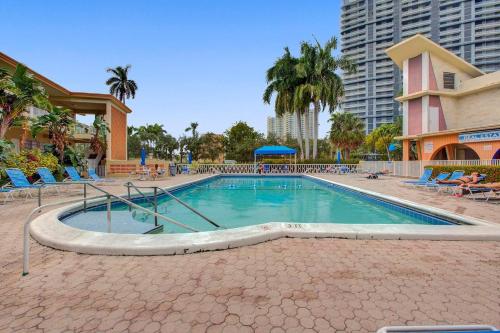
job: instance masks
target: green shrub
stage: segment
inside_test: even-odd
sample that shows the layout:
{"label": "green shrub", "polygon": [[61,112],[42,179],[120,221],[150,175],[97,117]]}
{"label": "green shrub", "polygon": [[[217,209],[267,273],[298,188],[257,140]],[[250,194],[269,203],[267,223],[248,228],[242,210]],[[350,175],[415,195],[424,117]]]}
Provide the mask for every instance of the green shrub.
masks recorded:
{"label": "green shrub", "polygon": [[46,167],[53,172],[58,170],[58,158],[50,153],[43,153],[37,149],[33,149],[31,150],[23,150],[19,153],[12,153],[5,159],[4,166],[7,168],[18,168],[24,172],[27,177],[32,177],[36,172],[37,168],[42,167]]}
{"label": "green shrub", "polygon": [[[478,172],[481,174],[487,174],[486,182],[500,182],[500,166],[432,166],[433,170],[433,177],[437,176],[441,172],[448,172],[450,173],[456,170],[463,170],[465,173],[465,175],[469,175],[473,172]],[[425,168],[429,168],[429,166]]]}

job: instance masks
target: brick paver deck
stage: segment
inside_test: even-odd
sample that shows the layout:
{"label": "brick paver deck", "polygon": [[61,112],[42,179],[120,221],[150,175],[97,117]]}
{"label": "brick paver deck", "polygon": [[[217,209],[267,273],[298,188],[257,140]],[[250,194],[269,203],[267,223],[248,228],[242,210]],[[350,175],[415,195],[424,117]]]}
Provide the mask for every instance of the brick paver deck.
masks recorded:
{"label": "brick paver deck", "polygon": [[[138,257],[92,256],[60,251],[41,246],[32,240],[31,274],[21,278],[22,222],[27,213],[36,204],[32,201],[6,204],[0,211],[0,331],[59,332],[205,332],[373,332],[384,325],[443,324],[491,324],[500,326],[500,243],[490,242],[390,241],[364,241],[333,239],[282,239],[243,248],[178,256]],[[124,190],[119,187],[114,187],[117,193]]]}

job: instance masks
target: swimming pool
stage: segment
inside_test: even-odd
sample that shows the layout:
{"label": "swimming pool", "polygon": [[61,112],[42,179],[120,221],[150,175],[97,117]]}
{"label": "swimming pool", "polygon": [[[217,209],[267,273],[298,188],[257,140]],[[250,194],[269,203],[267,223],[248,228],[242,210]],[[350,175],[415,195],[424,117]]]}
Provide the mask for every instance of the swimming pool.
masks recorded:
{"label": "swimming pool", "polygon": [[[369,195],[339,185],[305,176],[217,176],[212,178],[177,188],[171,191],[174,195],[199,211],[224,228],[230,229],[273,222],[347,224],[371,225],[375,224],[396,225],[454,225],[452,221]],[[112,208],[112,218],[113,232],[122,233],[141,233],[154,227],[154,219],[151,215],[132,209],[120,203],[113,203]],[[171,198],[163,194],[158,200],[158,212],[183,223],[199,231],[212,231],[218,229]],[[106,207],[102,204],[89,208],[85,214],[80,210],[62,217],[62,222],[76,228],[94,231],[106,231]],[[163,226],[163,233],[186,233],[186,229],[158,220]],[[135,198],[134,201],[147,208],[151,208],[151,204],[142,198]]]}

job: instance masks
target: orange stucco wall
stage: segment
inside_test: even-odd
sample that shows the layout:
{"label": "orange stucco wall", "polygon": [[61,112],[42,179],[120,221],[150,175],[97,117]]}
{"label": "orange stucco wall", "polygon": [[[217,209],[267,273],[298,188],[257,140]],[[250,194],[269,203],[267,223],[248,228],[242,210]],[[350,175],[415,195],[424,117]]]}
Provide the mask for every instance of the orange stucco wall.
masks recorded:
{"label": "orange stucco wall", "polygon": [[[448,134],[450,135],[432,136],[423,138],[418,141],[419,155],[422,160],[432,160],[435,154],[443,148],[444,146],[447,150],[448,159],[452,160],[456,158],[453,154],[454,154],[453,144],[458,144],[458,134]],[[464,145],[475,151],[481,160],[491,160],[495,154],[496,151],[500,149],[500,141],[485,141],[483,142],[478,142],[464,143]],[[403,145],[403,160],[408,159],[409,157],[409,140],[404,140]]]}
{"label": "orange stucco wall", "polygon": [[111,134],[111,160],[127,160],[127,123],[126,114],[121,112],[113,107],[111,109],[111,124],[110,128]]}

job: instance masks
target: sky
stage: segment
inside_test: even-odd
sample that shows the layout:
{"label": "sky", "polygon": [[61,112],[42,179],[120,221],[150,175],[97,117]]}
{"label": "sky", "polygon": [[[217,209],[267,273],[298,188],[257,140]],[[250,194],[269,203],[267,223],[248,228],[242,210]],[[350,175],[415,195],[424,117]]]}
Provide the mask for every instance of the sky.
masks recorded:
{"label": "sky", "polygon": [[[316,0],[310,3],[303,0],[189,0],[177,1],[87,0],[83,1],[51,0],[2,0],[0,15],[2,19],[2,42],[0,50],[36,71],[72,91],[108,93],[105,81],[109,76],[105,68],[131,64],[129,78],[135,80],[139,87],[135,99],[125,102],[134,111],[129,117],[129,125],[137,126],[155,123],[163,124],[165,129],[175,136],[181,135],[191,122],[198,122],[200,132],[223,132],[237,121],[244,121],[265,134],[267,116],[274,115],[273,107],[262,103],[262,94],[266,86],[265,72],[282,53],[285,46],[289,46],[293,53],[298,55],[300,42],[316,39],[323,43],[332,36],[339,37],[341,0]],[[328,132],[327,114],[320,115],[320,136]]]}

